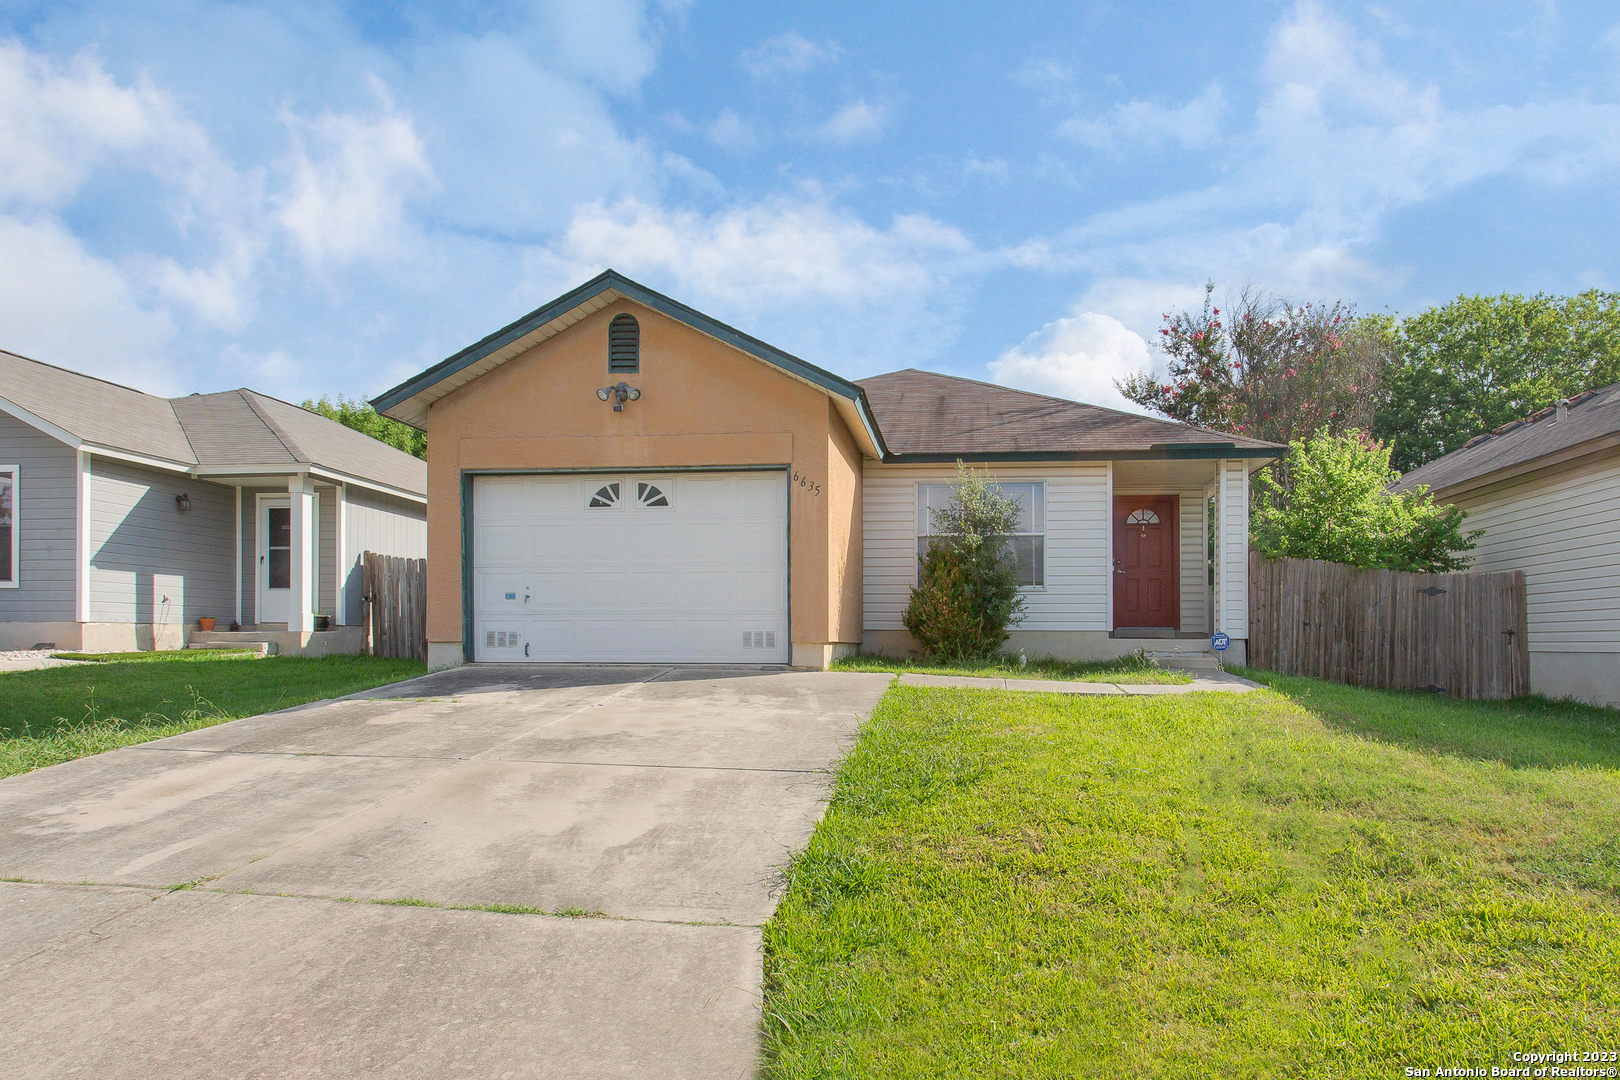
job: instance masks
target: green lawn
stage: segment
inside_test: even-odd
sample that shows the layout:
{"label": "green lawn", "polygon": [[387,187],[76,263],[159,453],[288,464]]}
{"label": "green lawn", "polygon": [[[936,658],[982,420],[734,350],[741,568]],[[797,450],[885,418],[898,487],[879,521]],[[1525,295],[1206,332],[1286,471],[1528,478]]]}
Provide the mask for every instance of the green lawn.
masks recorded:
{"label": "green lawn", "polygon": [[425,673],[422,663],[357,656],[244,658],[244,654],[211,655],[208,651],[133,654],[90,664],[0,674],[0,776],[12,775],[77,757],[306,702],[351,693]]}
{"label": "green lawn", "polygon": [[1508,1066],[1513,1050],[1620,1050],[1620,713],[1531,700],[1489,705],[1360,690],[1248,671],[1276,688],[1246,695],[1104,698],[893,686],[838,772],[832,804],[805,852],[790,866],[788,895],[766,931],[765,1074],[774,1077],[1401,1077],[1404,1066]]}
{"label": "green lawn", "polygon": [[1031,658],[1026,666],[1020,666],[1016,657],[999,656],[980,661],[964,662],[936,662],[917,659],[901,659],[859,653],[834,662],[833,670],[881,672],[913,672],[937,675],[1145,684],[1187,684],[1193,679],[1184,672],[1167,670],[1138,655],[1108,661],[1080,662]]}

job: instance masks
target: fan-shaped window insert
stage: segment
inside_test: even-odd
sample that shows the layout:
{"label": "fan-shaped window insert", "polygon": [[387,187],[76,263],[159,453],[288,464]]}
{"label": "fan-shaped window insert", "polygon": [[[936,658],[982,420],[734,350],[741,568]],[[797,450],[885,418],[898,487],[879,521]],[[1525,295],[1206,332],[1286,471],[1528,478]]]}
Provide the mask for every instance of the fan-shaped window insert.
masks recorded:
{"label": "fan-shaped window insert", "polygon": [[1129,514],[1126,520],[1126,525],[1155,525],[1160,523],[1160,518],[1155,512],[1149,509],[1138,509]]}
{"label": "fan-shaped window insert", "polygon": [[597,490],[588,503],[588,508],[614,508],[620,503],[620,485],[617,481],[602,486]]}
{"label": "fan-shaped window insert", "polygon": [[640,506],[650,508],[669,508],[671,505],[667,496],[658,486],[645,482],[637,482],[637,501]]}
{"label": "fan-shaped window insert", "polygon": [[610,374],[635,374],[639,372],[639,323],[633,315],[620,314],[611,321],[609,336],[609,359],[608,370]]}

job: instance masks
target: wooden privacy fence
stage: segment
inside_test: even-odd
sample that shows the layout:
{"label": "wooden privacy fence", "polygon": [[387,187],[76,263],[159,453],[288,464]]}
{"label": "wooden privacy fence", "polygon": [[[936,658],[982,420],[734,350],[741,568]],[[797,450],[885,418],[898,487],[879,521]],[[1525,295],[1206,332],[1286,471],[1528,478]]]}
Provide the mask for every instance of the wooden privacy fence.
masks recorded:
{"label": "wooden privacy fence", "polygon": [[373,656],[426,661],[425,602],[426,560],[383,555],[367,551],[362,556],[362,590],[365,612],[366,651]]}
{"label": "wooden privacy fence", "polygon": [[1272,561],[1251,553],[1249,663],[1281,673],[1307,675],[1369,688],[1426,690],[1459,698],[1502,699],[1530,692],[1524,572],[1425,574],[1358,568],[1324,561],[1288,558]]}

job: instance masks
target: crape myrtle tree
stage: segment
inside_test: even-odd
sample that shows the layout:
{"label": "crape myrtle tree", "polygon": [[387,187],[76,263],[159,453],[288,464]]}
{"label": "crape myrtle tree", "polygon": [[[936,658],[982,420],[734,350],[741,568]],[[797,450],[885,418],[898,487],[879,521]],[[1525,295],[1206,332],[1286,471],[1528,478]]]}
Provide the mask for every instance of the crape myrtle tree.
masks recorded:
{"label": "crape myrtle tree", "polygon": [[1354,305],[1342,301],[1300,304],[1259,288],[1247,287],[1225,311],[1213,304],[1214,283],[1206,284],[1203,309],[1165,315],[1158,346],[1167,359],[1167,379],[1161,380],[1147,370],[1119,382],[1120,391],[1128,398],[1171,419],[1211,429],[1285,443],[1325,430],[1336,433],[1370,428],[1381,393],[1380,382],[1396,339],[1391,318],[1358,314]]}
{"label": "crape myrtle tree", "polygon": [[1586,390],[1620,381],[1620,293],[1592,290],[1573,296],[1464,296],[1401,321],[1397,359],[1390,367],[1372,431],[1392,447],[1394,465],[1405,472],[1457,449],[1472,438]]}
{"label": "crape myrtle tree", "polygon": [[419,458],[426,458],[426,433],[420,430],[378,413],[367,402],[347,399],[340,393],[335,401],[325,395],[317,400],[305,400],[301,407],[319,414]]}
{"label": "crape myrtle tree", "polygon": [[994,654],[1009,637],[1009,628],[1022,618],[1025,604],[1017,583],[1016,561],[1009,540],[1020,519],[1019,502],[1005,495],[989,473],[974,471],[958,461],[952,501],[947,508],[934,511],[930,530],[935,535],[920,562],[919,577],[902,620],[927,657],[951,660],[979,658]]}

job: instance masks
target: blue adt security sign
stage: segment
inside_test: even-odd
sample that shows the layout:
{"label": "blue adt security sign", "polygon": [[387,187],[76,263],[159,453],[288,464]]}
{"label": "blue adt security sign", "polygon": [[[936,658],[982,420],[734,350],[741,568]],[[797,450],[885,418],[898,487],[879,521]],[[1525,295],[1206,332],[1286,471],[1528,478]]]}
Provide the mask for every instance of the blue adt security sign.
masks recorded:
{"label": "blue adt security sign", "polygon": [[1217,632],[1212,636],[1211,643],[1213,649],[1218,652],[1224,652],[1229,648],[1231,641],[1229,635],[1224,632]]}

